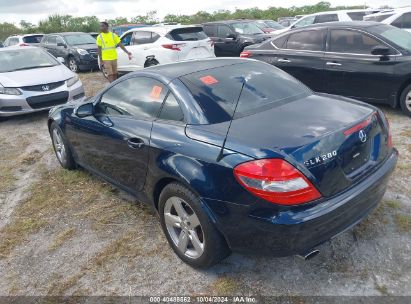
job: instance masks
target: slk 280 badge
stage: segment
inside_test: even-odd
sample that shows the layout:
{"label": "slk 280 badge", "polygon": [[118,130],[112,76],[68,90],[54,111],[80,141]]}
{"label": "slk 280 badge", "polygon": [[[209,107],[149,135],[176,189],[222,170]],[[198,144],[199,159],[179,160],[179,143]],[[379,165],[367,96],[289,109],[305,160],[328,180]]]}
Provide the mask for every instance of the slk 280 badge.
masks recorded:
{"label": "slk 280 badge", "polygon": [[307,168],[308,167],[324,163],[325,162],[336,157],[337,156],[337,152],[335,149],[334,151],[324,154],[308,160],[304,162],[304,164]]}

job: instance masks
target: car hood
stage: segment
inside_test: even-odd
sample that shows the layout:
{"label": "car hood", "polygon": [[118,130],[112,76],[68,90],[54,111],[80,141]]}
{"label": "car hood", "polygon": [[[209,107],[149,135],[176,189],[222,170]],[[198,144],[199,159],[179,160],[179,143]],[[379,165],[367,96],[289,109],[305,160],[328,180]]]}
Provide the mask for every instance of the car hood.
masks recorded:
{"label": "car hood", "polygon": [[66,66],[61,64],[56,66],[17,71],[14,72],[0,73],[0,84],[6,87],[19,87],[50,83],[66,80],[76,75],[70,71]]}
{"label": "car hood", "polygon": [[84,49],[88,51],[91,50],[97,50],[97,45],[95,44],[84,44],[80,45],[76,45],[72,47],[79,49]]}

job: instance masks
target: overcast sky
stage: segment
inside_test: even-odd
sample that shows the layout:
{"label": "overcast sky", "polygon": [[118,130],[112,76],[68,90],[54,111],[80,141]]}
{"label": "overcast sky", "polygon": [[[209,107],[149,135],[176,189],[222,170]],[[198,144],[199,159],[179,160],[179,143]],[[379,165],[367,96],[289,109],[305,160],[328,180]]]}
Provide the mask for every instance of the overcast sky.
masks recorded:
{"label": "overcast sky", "polygon": [[[282,6],[286,7],[295,6],[299,6],[318,3],[321,0],[291,0],[285,1],[263,0],[193,0],[189,1],[167,0],[0,0],[0,22],[8,21],[17,24],[22,20],[24,20],[35,23],[51,14],[68,14],[76,16],[95,15],[101,19],[110,19],[118,16],[131,17],[138,15],[143,15],[148,11],[157,10],[159,18],[163,17],[167,14],[191,14],[201,10],[211,12],[221,9],[228,9],[258,7],[263,9],[272,6]],[[377,7],[384,5],[388,5],[396,7],[411,5],[411,0],[371,0],[364,2],[360,0],[329,0],[333,6],[342,5],[355,5],[366,4],[370,6]]]}

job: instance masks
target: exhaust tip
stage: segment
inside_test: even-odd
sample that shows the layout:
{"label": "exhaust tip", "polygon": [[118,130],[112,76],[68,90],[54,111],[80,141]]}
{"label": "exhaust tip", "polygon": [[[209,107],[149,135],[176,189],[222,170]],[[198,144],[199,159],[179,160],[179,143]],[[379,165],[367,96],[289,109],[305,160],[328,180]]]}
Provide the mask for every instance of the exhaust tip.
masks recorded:
{"label": "exhaust tip", "polygon": [[318,249],[313,249],[315,250],[311,250],[303,254],[299,254],[298,256],[304,260],[306,261],[311,259],[317,256],[320,252]]}

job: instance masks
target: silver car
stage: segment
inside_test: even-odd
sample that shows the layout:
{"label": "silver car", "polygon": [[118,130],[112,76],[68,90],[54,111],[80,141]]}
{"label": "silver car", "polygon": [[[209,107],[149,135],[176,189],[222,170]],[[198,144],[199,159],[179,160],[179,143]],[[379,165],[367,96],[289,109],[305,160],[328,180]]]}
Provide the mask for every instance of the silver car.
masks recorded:
{"label": "silver car", "polygon": [[59,58],[57,59],[42,49],[37,47],[26,46],[24,47],[10,47],[0,49],[0,117],[5,117],[45,110],[57,105],[80,99],[84,97],[84,89],[82,84],[77,75],[69,70],[63,63],[65,59]]}

